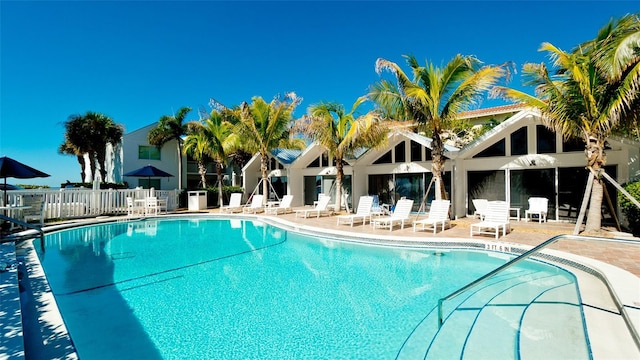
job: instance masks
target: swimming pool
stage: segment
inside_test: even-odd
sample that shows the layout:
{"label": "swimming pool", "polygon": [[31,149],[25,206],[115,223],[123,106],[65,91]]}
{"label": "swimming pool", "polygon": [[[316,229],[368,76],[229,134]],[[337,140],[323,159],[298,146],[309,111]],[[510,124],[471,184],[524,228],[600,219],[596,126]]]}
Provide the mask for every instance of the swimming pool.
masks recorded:
{"label": "swimming pool", "polygon": [[569,354],[571,358],[591,358],[578,291],[573,275],[557,267],[533,261],[512,268],[446,306],[447,321],[439,333],[434,308],[439,298],[501,265],[510,258],[504,254],[465,250],[445,251],[426,248],[399,248],[351,243],[289,231],[255,220],[198,218],[121,222],[71,229],[45,235],[45,250],[39,256],[61,312],[81,359],[142,358],[148,359],[271,358],[450,358],[547,358]]}

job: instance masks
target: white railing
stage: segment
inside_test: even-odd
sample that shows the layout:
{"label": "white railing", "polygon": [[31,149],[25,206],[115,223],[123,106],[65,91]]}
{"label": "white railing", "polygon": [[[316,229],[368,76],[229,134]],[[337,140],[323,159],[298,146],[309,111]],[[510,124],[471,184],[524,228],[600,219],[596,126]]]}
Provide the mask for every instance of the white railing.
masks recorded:
{"label": "white railing", "polygon": [[[6,192],[7,204],[16,205],[22,204],[22,197],[26,195],[44,195],[44,219],[67,219],[106,215],[118,215],[127,213],[126,198],[143,199],[150,196],[150,189],[117,189],[96,190],[88,189],[63,189],[59,190],[39,189],[31,190],[14,190]],[[154,190],[154,196],[167,200],[167,211],[174,211],[178,206],[178,190]]]}

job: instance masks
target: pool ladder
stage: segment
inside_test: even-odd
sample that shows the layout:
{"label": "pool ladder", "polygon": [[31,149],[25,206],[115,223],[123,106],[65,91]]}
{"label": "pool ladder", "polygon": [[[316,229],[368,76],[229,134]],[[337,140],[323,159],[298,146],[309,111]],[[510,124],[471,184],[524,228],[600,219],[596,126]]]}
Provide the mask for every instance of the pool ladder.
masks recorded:
{"label": "pool ladder", "polygon": [[[443,318],[442,309],[444,301],[450,300],[471,288],[481,283],[495,275],[534,255],[555,242],[566,239],[571,240],[575,240],[604,241],[636,245],[640,245],[640,242],[618,239],[609,239],[585,236],[571,235],[558,235],[549,239],[537,246],[523,253],[510,261],[481,277],[438,300],[438,328],[440,329],[443,324]],[[609,282],[605,275],[594,269],[590,269],[597,273],[597,275],[607,288],[612,299],[634,340],[636,346],[640,349],[640,337],[637,330],[633,324],[622,303]]]}

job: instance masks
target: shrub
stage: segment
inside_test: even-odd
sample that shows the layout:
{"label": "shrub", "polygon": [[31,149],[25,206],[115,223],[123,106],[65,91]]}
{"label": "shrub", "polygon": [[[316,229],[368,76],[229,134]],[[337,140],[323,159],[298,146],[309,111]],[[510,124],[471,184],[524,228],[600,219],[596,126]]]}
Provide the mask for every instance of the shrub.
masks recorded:
{"label": "shrub", "polygon": [[[623,213],[627,219],[630,229],[635,236],[640,236],[640,209],[622,193],[619,191],[618,196],[619,203]],[[624,186],[624,189],[632,196],[636,199],[640,201],[640,181],[637,182],[629,183]]]}

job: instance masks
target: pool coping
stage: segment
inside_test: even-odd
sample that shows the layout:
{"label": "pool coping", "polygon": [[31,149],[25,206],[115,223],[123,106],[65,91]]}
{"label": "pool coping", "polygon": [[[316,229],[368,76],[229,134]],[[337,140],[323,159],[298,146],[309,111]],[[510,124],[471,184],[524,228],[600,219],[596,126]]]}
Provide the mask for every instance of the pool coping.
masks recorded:
{"label": "pool coping", "polygon": [[[261,215],[208,213],[202,214],[185,213],[187,214],[168,214],[158,218],[164,219],[190,217],[205,218],[223,218],[254,219],[290,230],[307,234],[328,237],[338,236],[341,241],[364,243],[372,245],[414,248],[425,248],[442,247],[488,251],[517,255],[533,247],[529,245],[478,239],[446,237],[440,238],[413,238],[382,234],[376,234],[377,239],[372,239],[370,234],[324,228],[292,222],[282,218]],[[601,303],[602,299],[583,299],[582,300],[587,331],[594,359],[605,358],[628,358],[632,356],[640,358],[640,351],[635,345],[627,329],[621,326],[621,316],[599,307],[588,307],[589,303]],[[39,295],[39,301],[44,304],[38,316],[50,328],[55,330],[55,337],[46,339],[47,345],[54,349],[56,356],[60,356],[60,349],[65,349],[65,353],[59,358],[78,359],[77,354],[51,291],[46,282],[46,277],[33,247],[33,241],[28,241],[21,244],[30,279],[41,282],[39,288],[47,290]],[[601,261],[561,251],[549,249],[545,252],[598,271],[609,281],[625,307],[633,313],[633,322],[637,331],[640,327],[640,278],[623,269]],[[95,219],[76,221],[44,227],[45,233],[82,226],[114,222],[136,221],[133,217],[104,217]],[[588,276],[576,274],[580,269],[571,266],[568,270],[577,277],[580,289],[592,287],[592,281],[597,281]],[[11,341],[7,349],[18,356],[7,359],[24,359],[24,341]],[[626,346],[621,346],[620,332],[625,332],[630,339],[622,341]],[[19,294],[17,300],[11,301],[13,310],[17,305],[19,313],[20,303]],[[17,270],[15,276],[15,292],[18,291]],[[18,326],[22,330],[22,322],[18,324],[12,323],[12,327]],[[602,326],[603,321],[611,322],[610,326]],[[5,256],[4,251],[0,251],[0,260]],[[552,262],[555,266],[566,267],[559,264]],[[14,250],[13,259],[17,255]],[[1,275],[12,272],[2,272]],[[22,340],[22,331],[19,338]]]}

